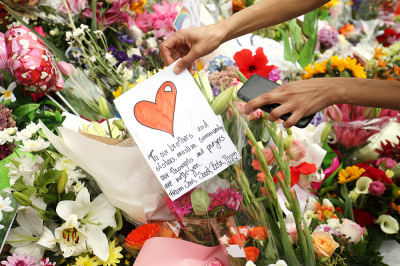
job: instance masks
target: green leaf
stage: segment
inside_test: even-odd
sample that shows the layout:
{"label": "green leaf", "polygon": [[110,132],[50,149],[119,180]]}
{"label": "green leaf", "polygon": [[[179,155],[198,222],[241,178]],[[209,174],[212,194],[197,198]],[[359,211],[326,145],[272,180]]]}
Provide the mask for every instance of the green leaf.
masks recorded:
{"label": "green leaf", "polygon": [[350,219],[353,221],[354,221],[354,217],[353,212],[352,203],[349,197],[349,196],[346,183],[345,183],[341,185],[341,194],[344,200],[345,200],[346,212],[347,210],[346,216],[343,214],[346,218]]}
{"label": "green leaf", "polygon": [[296,50],[299,49],[301,41],[301,29],[299,25],[298,26],[297,21],[296,19],[292,19],[289,25],[289,27],[291,34],[292,37],[295,45],[296,46]]}
{"label": "green leaf", "polygon": [[0,103],[2,104],[6,107],[8,107],[10,105],[11,101],[11,99],[7,99],[9,100],[6,100]]}
{"label": "green leaf", "polygon": [[35,119],[35,113],[33,110],[31,113],[30,111],[27,115],[31,122],[32,121]]}
{"label": "green leaf", "polygon": [[278,252],[279,257],[282,257],[284,254],[284,250],[282,240],[280,236],[280,232],[279,228],[277,224],[267,211],[266,213],[267,217],[271,230],[275,244],[276,248]]}
{"label": "green leaf", "polygon": [[303,216],[303,226],[305,234],[307,248],[308,256],[308,263],[307,261],[306,265],[316,265],[315,253],[314,252],[314,247],[311,235],[309,229],[305,220]]}
{"label": "green leaf", "polygon": [[40,183],[44,185],[46,185],[51,184],[56,182],[56,181],[61,175],[63,171],[55,170],[49,170],[43,175],[39,176]]}
{"label": "green leaf", "polygon": [[377,231],[374,231],[370,232],[367,239],[369,243],[370,243],[374,250],[379,251],[380,248],[382,244],[384,239],[383,238],[381,234],[380,235]]}
{"label": "green leaf", "polygon": [[238,76],[240,81],[243,83],[244,83],[248,80],[247,79],[243,74],[243,73],[239,71],[239,70],[235,68],[235,70]]}
{"label": "green leaf", "polygon": [[55,114],[55,117],[56,121],[61,122],[62,122],[62,118],[61,114],[59,110],[57,110]]}
{"label": "green leaf", "polygon": [[309,40],[304,46],[299,55],[299,63],[303,69],[308,65],[311,64],[311,59],[313,52],[311,40]]}
{"label": "green leaf", "polygon": [[208,208],[210,204],[210,198],[208,194],[205,190],[201,189],[195,189],[191,194],[191,201],[193,208],[193,209],[197,216],[198,215],[206,215]]}
{"label": "green leaf", "polygon": [[6,84],[8,84],[12,83],[12,77],[3,69],[1,69],[1,71],[6,81]]}
{"label": "green leaf", "polygon": [[284,43],[284,59],[290,62],[294,63],[294,60],[291,46],[290,46],[288,33],[284,30],[280,28],[279,29],[282,34],[282,39]]}
{"label": "green leaf", "polygon": [[315,32],[315,24],[318,18],[318,15],[319,9],[316,9],[304,15],[303,30],[304,34],[310,38]]}
{"label": "green leaf", "polygon": [[31,112],[35,112],[40,106],[40,104],[26,104],[21,106],[14,111],[13,114],[17,116],[22,116],[26,115]]}
{"label": "green leaf", "polygon": [[17,168],[19,168],[20,162],[17,161],[13,159],[9,159],[10,162]]}

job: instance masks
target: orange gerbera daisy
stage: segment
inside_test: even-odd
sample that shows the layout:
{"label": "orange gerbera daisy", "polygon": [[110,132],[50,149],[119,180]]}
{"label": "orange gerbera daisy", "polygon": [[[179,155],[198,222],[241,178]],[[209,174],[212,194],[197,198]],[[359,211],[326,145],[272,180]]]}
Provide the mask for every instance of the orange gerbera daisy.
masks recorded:
{"label": "orange gerbera daisy", "polygon": [[154,237],[159,233],[161,226],[154,223],[152,224],[148,224],[142,225],[138,227],[129,234],[125,240],[125,243],[127,246],[137,250],[140,250],[143,246],[145,242],[149,239]]}
{"label": "orange gerbera daisy", "polygon": [[339,33],[345,35],[346,33],[353,32],[355,30],[355,26],[354,25],[349,23],[349,24],[344,25],[340,30],[339,28]]}
{"label": "orange gerbera daisy", "polygon": [[378,60],[381,56],[385,55],[387,54],[382,52],[383,48],[380,48],[376,47],[375,49],[374,47],[375,53],[375,55]]}
{"label": "orange gerbera daisy", "polygon": [[321,205],[321,204],[317,202],[315,205],[316,205],[316,219],[317,217],[320,221],[324,221],[331,218],[338,218],[336,214],[333,212],[335,212],[335,208],[332,206]]}

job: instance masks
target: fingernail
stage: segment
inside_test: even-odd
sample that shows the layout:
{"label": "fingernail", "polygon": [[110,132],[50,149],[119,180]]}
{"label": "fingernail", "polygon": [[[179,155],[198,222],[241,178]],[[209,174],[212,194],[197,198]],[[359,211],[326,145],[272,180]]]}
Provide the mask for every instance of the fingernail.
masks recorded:
{"label": "fingernail", "polygon": [[184,69],[178,66],[175,66],[174,69],[175,74],[179,74],[182,73],[183,70]]}

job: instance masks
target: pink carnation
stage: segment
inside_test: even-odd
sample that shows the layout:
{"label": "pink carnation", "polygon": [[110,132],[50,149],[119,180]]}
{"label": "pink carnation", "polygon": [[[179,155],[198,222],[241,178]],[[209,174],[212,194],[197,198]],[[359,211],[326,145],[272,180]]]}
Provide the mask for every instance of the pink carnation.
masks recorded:
{"label": "pink carnation", "polygon": [[385,185],[383,183],[376,181],[372,181],[369,187],[369,192],[372,196],[376,196],[378,197],[384,194],[384,193],[386,189]]}

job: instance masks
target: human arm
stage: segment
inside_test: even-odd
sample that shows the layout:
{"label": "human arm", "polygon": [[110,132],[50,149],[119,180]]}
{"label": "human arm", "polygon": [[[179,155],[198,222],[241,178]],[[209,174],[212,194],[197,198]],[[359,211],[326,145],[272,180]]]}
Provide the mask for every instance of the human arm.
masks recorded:
{"label": "human arm", "polygon": [[178,59],[182,58],[175,66],[174,71],[178,74],[187,68],[194,73],[190,66],[193,61],[212,52],[222,43],[237,37],[254,31],[263,28],[284,22],[315,9],[328,2],[327,0],[263,0],[249,7],[220,22],[204,27],[182,30],[178,31],[160,45],[161,56],[168,66]]}
{"label": "human arm", "polygon": [[332,78],[315,78],[287,83],[279,87],[268,93],[264,94],[249,102],[241,109],[241,113],[248,114],[252,111],[269,104],[278,103],[282,105],[272,110],[268,117],[270,121],[276,121],[282,115],[290,112],[292,114],[289,119],[284,122],[283,127],[288,128],[296,124],[301,118],[315,113],[333,104],[349,104],[361,106],[383,108],[400,110],[400,83],[397,81],[390,81],[370,79],[330,77]]}

